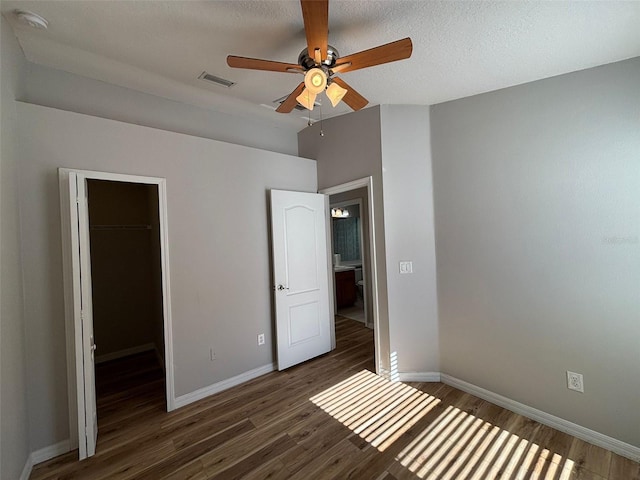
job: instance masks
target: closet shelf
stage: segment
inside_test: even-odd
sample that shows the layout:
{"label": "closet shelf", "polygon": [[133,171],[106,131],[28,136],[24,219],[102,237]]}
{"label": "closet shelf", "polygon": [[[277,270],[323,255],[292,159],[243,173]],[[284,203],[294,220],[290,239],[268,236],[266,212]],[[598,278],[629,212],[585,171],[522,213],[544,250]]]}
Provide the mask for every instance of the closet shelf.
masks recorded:
{"label": "closet shelf", "polygon": [[151,230],[151,225],[147,224],[133,224],[129,225],[91,225],[89,230]]}

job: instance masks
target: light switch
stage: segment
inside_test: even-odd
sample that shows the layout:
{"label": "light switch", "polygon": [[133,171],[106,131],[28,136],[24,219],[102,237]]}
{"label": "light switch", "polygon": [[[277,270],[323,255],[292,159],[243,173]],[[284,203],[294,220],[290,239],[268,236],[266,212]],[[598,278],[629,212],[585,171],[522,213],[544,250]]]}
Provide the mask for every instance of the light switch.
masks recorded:
{"label": "light switch", "polygon": [[399,266],[400,274],[405,274],[412,273],[412,262],[410,261],[401,261],[400,263],[399,261]]}

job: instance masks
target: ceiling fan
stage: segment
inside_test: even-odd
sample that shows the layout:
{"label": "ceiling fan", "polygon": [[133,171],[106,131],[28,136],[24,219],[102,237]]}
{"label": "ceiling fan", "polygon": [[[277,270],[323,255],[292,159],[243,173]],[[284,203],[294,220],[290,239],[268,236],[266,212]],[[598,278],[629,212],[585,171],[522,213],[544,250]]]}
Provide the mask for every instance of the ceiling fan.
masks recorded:
{"label": "ceiling fan", "polygon": [[358,110],[369,104],[367,100],[343,80],[334,75],[408,58],[412,55],[412,43],[410,38],[406,38],[357,53],[340,57],[336,49],[328,44],[328,0],[300,0],[307,42],[307,48],[300,53],[297,64],[287,63],[229,55],[226,60],[230,67],[237,68],[304,74],[304,79],[281,104],[276,111],[280,113],[290,113],[298,102],[309,110],[313,109],[317,95],[324,91],[334,107],[342,100],[353,110]]}

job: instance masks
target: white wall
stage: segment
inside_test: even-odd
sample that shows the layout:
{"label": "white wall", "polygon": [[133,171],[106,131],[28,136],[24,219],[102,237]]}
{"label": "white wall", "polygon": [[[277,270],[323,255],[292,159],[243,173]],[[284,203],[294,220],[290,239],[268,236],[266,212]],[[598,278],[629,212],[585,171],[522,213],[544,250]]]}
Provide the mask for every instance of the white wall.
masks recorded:
{"label": "white wall", "polygon": [[380,327],[379,336],[382,341],[378,352],[382,368],[389,370],[389,325],[386,292],[386,265],[385,260],[382,170],[380,132],[380,107],[372,107],[353,113],[324,120],[323,125],[324,136],[320,136],[320,122],[298,132],[299,156],[317,160],[318,180],[319,189],[331,187],[369,176],[373,177],[374,200],[373,204],[376,233],[376,241],[378,283],[379,323]]}
{"label": "white wall", "polygon": [[[316,162],[286,155],[29,104],[21,102],[18,106],[21,163],[20,176],[22,231],[23,239],[29,392],[32,448],[38,449],[69,437],[68,426],[60,228],[57,168],[64,167],[163,177],[167,179],[169,244],[176,394],[182,395],[273,362],[270,274],[267,214],[267,190],[271,188],[316,192]],[[266,332],[268,347],[257,347],[255,339],[259,332]],[[217,360],[209,361],[209,348],[215,348]]]}
{"label": "white wall", "polygon": [[[384,105],[380,107],[381,119],[382,171],[384,190],[384,215],[390,336],[390,351],[397,354],[397,369],[400,374],[439,372],[439,350],[435,247],[433,209],[433,194],[429,124],[429,106],[418,106]],[[399,274],[399,261],[412,261],[413,270],[412,274]]]}
{"label": "white wall", "polygon": [[[431,113],[442,372],[636,446],[640,446],[640,219],[640,58],[621,62],[434,106]],[[566,389],[566,369],[584,374],[585,394]]]}
{"label": "white wall", "polygon": [[24,81],[24,93],[18,100],[50,107],[181,133],[293,155],[297,154],[297,135],[292,129],[277,128],[263,120],[230,115],[207,108],[201,108],[74,74],[27,62],[27,69]]}
{"label": "white wall", "polygon": [[23,319],[23,302],[19,222],[18,187],[18,171],[19,157],[17,145],[17,118],[15,98],[20,94],[24,62],[20,48],[9,25],[4,18],[0,17],[1,52],[0,107],[0,321],[0,478],[10,480],[19,478],[30,452],[28,435],[27,394],[25,363],[25,333]]}

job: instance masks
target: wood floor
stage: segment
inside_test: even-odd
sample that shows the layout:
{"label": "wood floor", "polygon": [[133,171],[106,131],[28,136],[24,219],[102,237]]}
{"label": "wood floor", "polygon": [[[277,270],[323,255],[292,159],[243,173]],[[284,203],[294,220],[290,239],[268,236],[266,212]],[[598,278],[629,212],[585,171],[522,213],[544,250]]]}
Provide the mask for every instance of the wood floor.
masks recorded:
{"label": "wood floor", "polygon": [[[503,409],[441,383],[391,383],[373,375],[373,333],[355,321],[338,317],[336,327],[338,349],[326,355],[283,372],[274,372],[170,413],[165,412],[162,374],[153,357],[142,355],[100,366],[97,372],[99,400],[99,437],[96,456],[78,463],[76,451],[36,466],[30,479],[195,479],[378,479],[382,480],[425,479],[452,479],[639,480],[639,464]],[[136,366],[132,373],[120,374],[121,366]]]}

